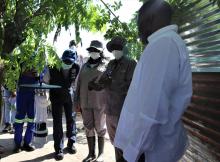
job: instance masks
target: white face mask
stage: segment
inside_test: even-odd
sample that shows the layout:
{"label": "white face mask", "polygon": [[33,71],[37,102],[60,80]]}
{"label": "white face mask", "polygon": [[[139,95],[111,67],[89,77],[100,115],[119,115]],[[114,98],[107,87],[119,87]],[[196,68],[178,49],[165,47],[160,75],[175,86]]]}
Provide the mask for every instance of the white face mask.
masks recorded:
{"label": "white face mask", "polygon": [[62,61],[62,65],[61,65],[64,70],[70,69],[72,66],[72,64],[68,65],[63,62]]}
{"label": "white face mask", "polygon": [[119,50],[113,50],[112,53],[115,58],[116,59],[120,59],[123,55],[123,51]]}
{"label": "white face mask", "polygon": [[74,51],[78,51],[76,50],[76,46],[72,45],[74,46],[70,46],[70,49]]}
{"label": "white face mask", "polygon": [[91,52],[89,53],[91,58],[95,60],[99,58],[100,57],[100,53],[98,52]]}

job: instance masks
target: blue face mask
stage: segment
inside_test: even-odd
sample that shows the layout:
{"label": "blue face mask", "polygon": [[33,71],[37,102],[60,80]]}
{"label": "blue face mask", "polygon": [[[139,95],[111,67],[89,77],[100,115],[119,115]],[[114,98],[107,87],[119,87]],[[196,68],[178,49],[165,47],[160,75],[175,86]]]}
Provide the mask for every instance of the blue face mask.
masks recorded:
{"label": "blue face mask", "polygon": [[62,64],[63,65],[61,65],[64,70],[67,70],[71,68],[72,66],[72,64],[68,64],[70,65],[64,63],[63,61]]}

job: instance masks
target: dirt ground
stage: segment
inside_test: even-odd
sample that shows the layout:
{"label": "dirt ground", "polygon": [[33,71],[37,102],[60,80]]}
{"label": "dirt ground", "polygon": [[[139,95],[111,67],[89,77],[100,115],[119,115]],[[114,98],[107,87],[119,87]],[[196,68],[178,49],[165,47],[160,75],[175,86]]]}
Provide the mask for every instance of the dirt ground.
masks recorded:
{"label": "dirt ground", "polygon": [[[4,146],[4,152],[1,156],[1,162],[50,162],[55,161],[54,156],[53,140],[52,131],[52,119],[50,116],[48,119],[48,130],[49,132],[46,143],[42,146],[34,140],[33,139],[33,144],[36,148],[36,150],[32,152],[27,152],[23,151],[14,155],[12,151],[14,147],[14,144],[13,139],[14,135],[9,133],[5,134],[0,133],[0,145]],[[80,115],[78,113],[76,123],[79,130],[77,136],[77,144],[76,142],[77,153],[72,155],[67,153],[64,150],[64,157],[63,162],[80,162],[87,156],[88,150],[86,138],[83,128],[82,120]],[[105,162],[114,162],[114,151],[113,147],[110,142],[109,139],[108,135],[106,134],[105,150],[104,154]],[[65,129],[66,123],[65,125],[65,120],[64,118],[63,123],[64,130],[67,130]],[[65,137],[65,147],[67,143],[67,140]],[[3,130],[1,126],[0,131]],[[98,152],[98,149],[96,149],[96,152]]]}

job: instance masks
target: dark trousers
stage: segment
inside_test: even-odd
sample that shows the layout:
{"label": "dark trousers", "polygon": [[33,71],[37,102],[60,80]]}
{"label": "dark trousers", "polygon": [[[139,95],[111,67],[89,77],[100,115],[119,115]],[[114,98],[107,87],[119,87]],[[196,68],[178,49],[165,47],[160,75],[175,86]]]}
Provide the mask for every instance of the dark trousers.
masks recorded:
{"label": "dark trousers", "polygon": [[[123,153],[121,149],[115,147],[115,152],[116,162],[128,162],[124,159],[123,154]],[[145,156],[146,155],[142,154],[139,159],[138,162],[145,162]]]}
{"label": "dark trousers", "polygon": [[62,106],[64,109],[66,119],[66,123],[67,131],[66,135],[69,141],[71,139],[74,144],[76,141],[76,124],[73,115],[72,106],[72,102],[70,96],[69,99],[67,101],[63,102],[61,102],[51,101],[52,105],[53,126],[53,130],[54,146],[56,152],[63,149],[64,146],[63,145],[64,141],[63,136],[62,117],[62,113],[63,111]]}

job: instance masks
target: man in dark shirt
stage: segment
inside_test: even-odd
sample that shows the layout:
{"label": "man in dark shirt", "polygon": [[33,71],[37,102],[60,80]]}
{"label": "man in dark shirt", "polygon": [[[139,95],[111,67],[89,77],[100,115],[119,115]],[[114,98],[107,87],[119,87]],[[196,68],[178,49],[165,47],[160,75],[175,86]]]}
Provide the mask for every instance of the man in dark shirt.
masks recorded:
{"label": "man in dark shirt", "polygon": [[76,153],[76,149],[74,145],[76,141],[76,126],[75,121],[73,117],[72,102],[70,88],[73,83],[74,83],[77,76],[79,72],[79,65],[75,63],[76,57],[76,53],[71,50],[65,50],[62,56],[62,65],[61,69],[53,68],[49,68],[49,70],[45,75],[43,80],[48,83],[56,85],[59,85],[63,88],[55,89],[51,89],[50,92],[50,99],[52,107],[53,125],[54,149],[55,147],[55,159],[58,160],[62,160],[64,155],[63,154],[63,147],[64,141],[63,137],[62,118],[62,106],[64,109],[65,114],[66,118],[67,132],[66,134],[68,139],[67,147],[67,151],[72,154]]}

